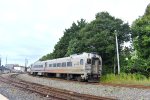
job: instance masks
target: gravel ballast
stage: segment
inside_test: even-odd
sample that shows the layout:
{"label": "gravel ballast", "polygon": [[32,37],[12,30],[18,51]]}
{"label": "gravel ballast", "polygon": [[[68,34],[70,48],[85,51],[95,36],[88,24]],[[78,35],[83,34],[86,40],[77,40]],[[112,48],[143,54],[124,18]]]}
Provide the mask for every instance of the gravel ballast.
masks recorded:
{"label": "gravel ballast", "polygon": [[64,89],[80,93],[94,95],[98,96],[109,97],[118,99],[123,100],[150,100],[150,89],[140,89],[134,88],[120,87],[106,86],[100,85],[84,84],[79,83],[75,82],[69,82],[58,80],[49,79],[40,77],[34,77],[27,74],[21,74],[17,76],[17,78],[27,81],[40,84],[48,86],[57,88]]}
{"label": "gravel ballast", "polygon": [[27,91],[13,86],[2,82],[0,82],[0,94],[1,94],[10,100],[49,100],[45,97],[43,97],[38,94],[30,92],[31,91]]}

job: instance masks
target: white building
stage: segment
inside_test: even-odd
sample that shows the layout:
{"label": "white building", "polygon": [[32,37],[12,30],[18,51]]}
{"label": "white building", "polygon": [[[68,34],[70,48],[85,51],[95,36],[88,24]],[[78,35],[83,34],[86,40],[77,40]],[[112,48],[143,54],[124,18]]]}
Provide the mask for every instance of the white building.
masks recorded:
{"label": "white building", "polygon": [[12,71],[13,71],[17,72],[15,71],[20,72],[24,72],[25,71],[25,67],[24,66],[20,66],[17,64],[7,64],[4,66]]}
{"label": "white building", "polygon": [[25,72],[25,67],[23,66],[16,66],[15,65],[14,70],[21,72]]}
{"label": "white building", "polygon": [[20,65],[16,64],[6,64],[5,67],[11,70],[15,69],[13,68]]}

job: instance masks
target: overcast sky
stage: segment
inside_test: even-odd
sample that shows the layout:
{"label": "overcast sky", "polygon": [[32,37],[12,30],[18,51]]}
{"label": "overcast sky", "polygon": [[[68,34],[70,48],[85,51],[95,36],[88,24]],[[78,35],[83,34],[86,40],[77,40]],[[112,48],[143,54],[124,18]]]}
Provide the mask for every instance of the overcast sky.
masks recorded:
{"label": "overcast sky", "polygon": [[110,13],[111,15],[122,19],[122,20],[131,24],[134,20],[143,15],[146,7],[150,1],[148,0],[0,0],[0,56],[2,59],[2,64],[6,64],[6,56],[7,58],[7,63],[10,64],[17,64],[24,65],[25,61],[25,58],[28,59],[28,65],[34,62],[40,58],[44,55],[53,51],[54,46],[59,40],[62,36],[65,29],[65,28],[69,28],[73,22],[74,21],[80,20],[81,18],[86,19],[87,23],[95,19],[95,14],[99,12],[106,11]]}

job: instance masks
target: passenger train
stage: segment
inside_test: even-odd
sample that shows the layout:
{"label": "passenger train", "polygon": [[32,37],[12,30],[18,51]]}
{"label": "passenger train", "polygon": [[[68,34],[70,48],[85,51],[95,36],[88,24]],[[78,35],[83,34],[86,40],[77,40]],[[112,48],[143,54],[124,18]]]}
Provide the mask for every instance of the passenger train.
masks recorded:
{"label": "passenger train", "polygon": [[30,74],[35,75],[39,75],[59,77],[69,79],[67,80],[74,79],[80,81],[84,81],[82,80],[89,81],[98,81],[100,78],[102,70],[102,57],[95,53],[83,53],[81,54],[75,54],[68,57],[61,58],[49,60],[43,61],[38,61],[33,64],[32,65],[31,67]]}

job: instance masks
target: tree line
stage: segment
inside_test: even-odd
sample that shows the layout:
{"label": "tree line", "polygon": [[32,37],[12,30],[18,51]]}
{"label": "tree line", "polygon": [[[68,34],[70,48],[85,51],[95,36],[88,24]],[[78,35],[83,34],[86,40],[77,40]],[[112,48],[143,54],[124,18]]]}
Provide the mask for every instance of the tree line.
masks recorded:
{"label": "tree line", "polygon": [[[116,31],[117,33],[119,47],[120,59],[121,71],[128,73],[140,73],[145,75],[149,77],[150,75],[150,22],[150,5],[148,5],[143,16],[140,17],[133,22],[131,26],[127,23],[120,19],[110,15],[108,12],[100,12],[95,15],[95,19],[92,21],[88,23],[85,19],[78,20],[77,22],[73,22],[70,28],[66,29],[65,28],[64,34],[57,43],[54,47],[54,51],[44,56],[40,59],[41,61],[45,60],[59,58],[65,57],[74,54],[76,54],[84,52],[95,52],[102,56],[103,62],[103,74],[112,73],[117,73],[113,70],[118,68],[117,67],[116,51],[115,38]],[[130,42],[131,46],[127,47],[123,46],[125,42]]]}

